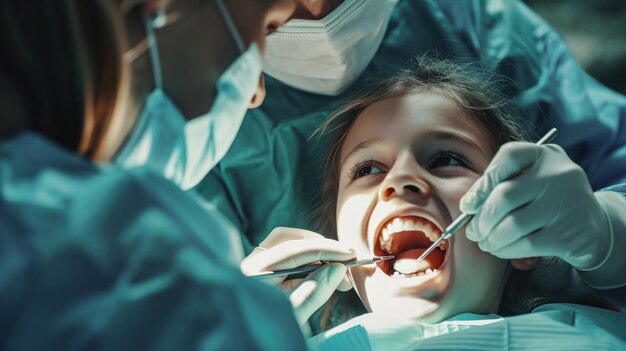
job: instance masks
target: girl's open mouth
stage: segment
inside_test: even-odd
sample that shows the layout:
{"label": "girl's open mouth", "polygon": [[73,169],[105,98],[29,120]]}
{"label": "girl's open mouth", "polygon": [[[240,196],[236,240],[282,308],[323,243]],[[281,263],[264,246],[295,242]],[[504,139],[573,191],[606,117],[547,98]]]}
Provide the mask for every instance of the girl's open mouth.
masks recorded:
{"label": "girl's open mouth", "polygon": [[417,258],[435,241],[443,234],[432,222],[424,218],[415,216],[403,216],[389,219],[381,228],[380,232],[376,236],[374,246],[374,255],[381,256],[390,254],[395,255],[394,259],[377,263],[380,269],[389,276],[401,276],[408,277],[429,274],[437,271],[444,262],[448,249],[449,244],[446,239],[422,261],[418,263]]}

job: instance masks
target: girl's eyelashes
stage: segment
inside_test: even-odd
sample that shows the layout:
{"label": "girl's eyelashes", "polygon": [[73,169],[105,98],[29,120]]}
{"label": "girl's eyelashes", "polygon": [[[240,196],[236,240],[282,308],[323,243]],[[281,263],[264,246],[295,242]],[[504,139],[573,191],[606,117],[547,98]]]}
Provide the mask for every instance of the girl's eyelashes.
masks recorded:
{"label": "girl's eyelashes", "polygon": [[455,152],[442,150],[437,152],[430,160],[427,165],[429,169],[433,169],[441,167],[449,167],[454,166],[469,167],[469,163],[466,158]]}
{"label": "girl's eyelashes", "polygon": [[[436,152],[434,156],[429,159],[425,166],[429,169],[435,169],[443,167],[461,167],[470,168],[470,163],[464,156],[452,151],[442,150]],[[366,176],[386,173],[387,171],[386,167],[382,164],[372,159],[356,162],[351,168],[348,173],[348,178],[353,181]]]}
{"label": "girl's eyelashes", "polygon": [[368,175],[375,174],[380,174],[384,172],[384,167],[377,162],[371,159],[367,160],[361,161],[355,163],[351,168],[348,174],[350,180],[354,180]]}

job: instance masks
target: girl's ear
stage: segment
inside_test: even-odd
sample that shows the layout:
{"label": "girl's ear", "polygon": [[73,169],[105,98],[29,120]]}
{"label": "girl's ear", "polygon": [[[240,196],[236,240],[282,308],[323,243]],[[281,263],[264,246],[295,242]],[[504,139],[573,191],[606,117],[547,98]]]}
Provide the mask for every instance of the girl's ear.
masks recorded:
{"label": "girl's ear", "polygon": [[540,260],[540,257],[530,257],[532,258],[516,259],[511,259],[510,262],[511,266],[519,270],[526,271],[532,270]]}

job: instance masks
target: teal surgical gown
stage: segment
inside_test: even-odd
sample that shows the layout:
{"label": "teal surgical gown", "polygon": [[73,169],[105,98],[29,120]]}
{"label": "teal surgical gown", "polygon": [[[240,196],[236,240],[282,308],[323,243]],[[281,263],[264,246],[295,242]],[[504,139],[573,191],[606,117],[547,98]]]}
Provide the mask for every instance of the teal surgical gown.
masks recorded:
{"label": "teal surgical gown", "polygon": [[310,350],[393,350],[397,351],[412,350],[544,350],[626,350],[626,313],[618,312],[587,306],[571,304],[546,304],[527,314],[503,318],[496,315],[481,315],[465,313],[438,324],[424,324],[406,320],[399,320],[392,317],[373,314],[362,315],[310,339],[308,345]]}
{"label": "teal surgical gown", "polygon": [[199,186],[198,191],[211,203],[218,207],[245,232],[246,251],[256,246],[276,225],[316,229],[316,209],[321,203],[320,192],[324,176],[322,167],[327,156],[325,151],[326,139],[310,138],[311,134],[336,107],[338,101],[348,98],[365,85],[365,79],[383,76],[398,67],[404,67],[412,57],[431,52],[443,57],[479,58],[489,69],[511,79],[503,92],[517,103],[520,115],[526,118],[532,134],[539,136],[553,126],[559,129],[558,142],[573,160],[584,168],[594,189],[626,193],[626,98],[601,85],[581,69],[566,47],[561,37],[520,0],[400,0],[393,12],[381,46],[365,71],[349,90],[337,97],[317,95],[296,90],[266,75],[267,96],[262,107],[248,112],[239,134],[227,155]]}
{"label": "teal surgical gown", "polygon": [[243,253],[239,231],[214,208],[199,206],[197,201],[163,178],[140,169],[128,171],[94,165],[34,133],[26,132],[14,138],[0,141],[0,350],[71,350],[75,349],[184,350],[198,349],[215,350],[295,350],[305,348],[304,340],[292,312],[290,304],[281,291],[244,277],[237,268]]}

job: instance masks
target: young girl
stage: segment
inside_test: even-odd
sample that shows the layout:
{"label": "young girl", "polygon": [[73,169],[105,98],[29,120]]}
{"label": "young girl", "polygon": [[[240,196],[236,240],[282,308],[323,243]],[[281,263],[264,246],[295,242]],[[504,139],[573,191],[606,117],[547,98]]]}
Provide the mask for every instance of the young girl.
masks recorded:
{"label": "young girl", "polygon": [[[528,274],[518,273],[534,267],[538,259],[504,260],[483,251],[461,231],[443,243],[427,257],[424,264],[416,264],[416,259],[461,212],[458,205],[460,199],[481,175],[498,149],[507,142],[530,140],[525,128],[516,121],[492,86],[466,66],[443,61],[422,60],[413,67],[403,71],[379,84],[332,115],[322,130],[332,129],[335,135],[330,152],[328,180],[324,190],[326,199],[321,218],[328,219],[321,233],[330,233],[344,245],[355,249],[357,258],[395,254],[395,259],[370,266],[353,267],[349,269],[353,286],[360,300],[350,299],[350,295],[336,295],[312,318],[314,330],[320,331],[343,322],[365,310],[375,313],[378,321],[407,320],[423,323],[438,323],[463,313],[486,314],[517,314],[529,312],[539,305],[555,301],[555,294],[537,291]],[[572,296],[562,295],[561,302],[572,300]]]}

